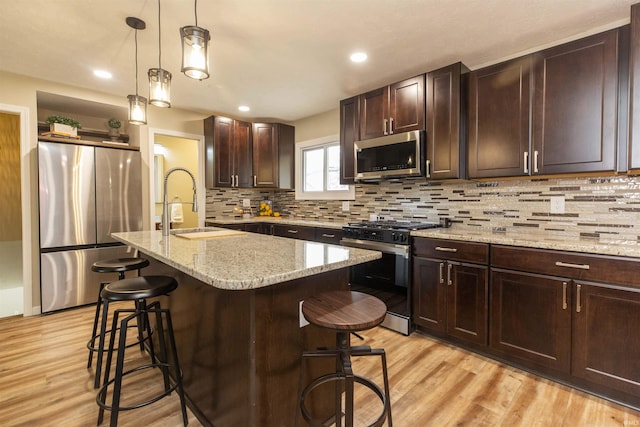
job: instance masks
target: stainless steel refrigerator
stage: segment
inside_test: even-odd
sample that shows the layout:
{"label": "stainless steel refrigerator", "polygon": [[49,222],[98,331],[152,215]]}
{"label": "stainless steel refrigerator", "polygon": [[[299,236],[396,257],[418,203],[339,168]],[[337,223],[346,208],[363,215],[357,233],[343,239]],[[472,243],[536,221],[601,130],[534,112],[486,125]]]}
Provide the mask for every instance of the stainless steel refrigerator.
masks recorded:
{"label": "stainless steel refrigerator", "polygon": [[133,256],[132,250],[109,237],[111,232],[140,230],[142,226],[141,175],[140,151],[74,144],[40,141],[38,145],[41,305],[43,313],[96,302],[100,281],[105,281],[105,274],[91,272],[91,264],[100,259]]}

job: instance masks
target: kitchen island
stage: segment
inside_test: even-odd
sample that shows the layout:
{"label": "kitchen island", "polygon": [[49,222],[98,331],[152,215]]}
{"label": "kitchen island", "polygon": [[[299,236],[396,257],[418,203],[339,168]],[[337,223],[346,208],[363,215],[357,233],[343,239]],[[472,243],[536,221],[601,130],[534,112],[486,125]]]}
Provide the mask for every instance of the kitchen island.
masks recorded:
{"label": "kitchen island", "polygon": [[[188,234],[163,236],[160,231],[114,233],[114,238],[136,249],[152,262],[141,274],[168,274],[178,279],[179,288],[161,302],[171,309],[186,393],[191,408],[204,425],[227,426],[293,426],[297,411],[297,393],[301,352],[305,349],[335,345],[335,334],[305,323],[300,317],[300,302],[312,295],[329,290],[348,289],[348,267],[380,258],[379,252],[299,240],[212,228],[194,231],[214,231],[205,239],[190,239]],[[313,410],[328,416],[332,399],[330,395],[315,399]],[[335,368],[331,361],[321,361],[304,373],[307,378]],[[215,236],[216,230],[224,230]]]}

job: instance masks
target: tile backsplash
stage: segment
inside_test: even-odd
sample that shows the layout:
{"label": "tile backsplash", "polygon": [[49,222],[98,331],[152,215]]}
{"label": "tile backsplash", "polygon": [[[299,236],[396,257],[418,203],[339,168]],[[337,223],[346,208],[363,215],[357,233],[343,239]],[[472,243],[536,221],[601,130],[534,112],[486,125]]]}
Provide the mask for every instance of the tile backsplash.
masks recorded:
{"label": "tile backsplash", "polygon": [[[342,201],[296,201],[294,191],[263,191],[251,189],[219,189],[207,190],[207,217],[233,216],[234,208],[242,206],[242,199],[250,199],[254,214],[260,201],[264,199],[273,200],[274,209],[284,216],[307,220],[346,222],[369,219],[370,214],[384,215],[399,220],[437,221],[439,217],[450,217],[456,226],[480,228],[496,232],[552,232],[558,235],[566,234],[568,238],[589,237],[605,237],[620,240],[640,240],[640,176],[618,176],[486,181],[478,182],[428,182],[422,179],[389,180],[374,184],[360,184],[356,186],[356,201],[350,201],[350,211],[342,212]],[[562,196],[565,200],[565,213],[550,213],[550,200],[551,196]]]}

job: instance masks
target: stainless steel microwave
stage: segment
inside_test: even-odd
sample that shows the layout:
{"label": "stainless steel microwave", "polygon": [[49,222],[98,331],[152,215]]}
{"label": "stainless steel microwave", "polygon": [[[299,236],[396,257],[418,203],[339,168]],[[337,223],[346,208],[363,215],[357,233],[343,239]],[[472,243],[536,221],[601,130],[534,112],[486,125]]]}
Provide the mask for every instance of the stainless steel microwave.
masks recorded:
{"label": "stainless steel microwave", "polygon": [[395,134],[373,139],[358,141],[354,142],[355,181],[379,180],[384,178],[425,176],[425,163],[426,131],[412,131],[403,133]]}

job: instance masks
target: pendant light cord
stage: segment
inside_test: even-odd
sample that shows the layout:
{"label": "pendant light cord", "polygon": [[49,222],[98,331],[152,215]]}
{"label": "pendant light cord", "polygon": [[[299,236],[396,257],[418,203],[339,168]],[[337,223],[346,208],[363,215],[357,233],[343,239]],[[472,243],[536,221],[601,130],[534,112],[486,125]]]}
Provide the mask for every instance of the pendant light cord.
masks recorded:
{"label": "pendant light cord", "polygon": [[195,0],[194,3],[194,8],[195,20],[195,24],[196,28],[198,26],[197,15],[197,0]]}
{"label": "pendant light cord", "polygon": [[158,0],[158,25],[159,35],[158,39],[159,49],[159,69],[162,69],[161,64],[161,15],[160,4],[160,0]]}
{"label": "pendant light cord", "polygon": [[138,30],[136,27],[134,35],[135,41],[135,71],[136,91],[136,96],[138,96],[138,47],[137,36]]}

